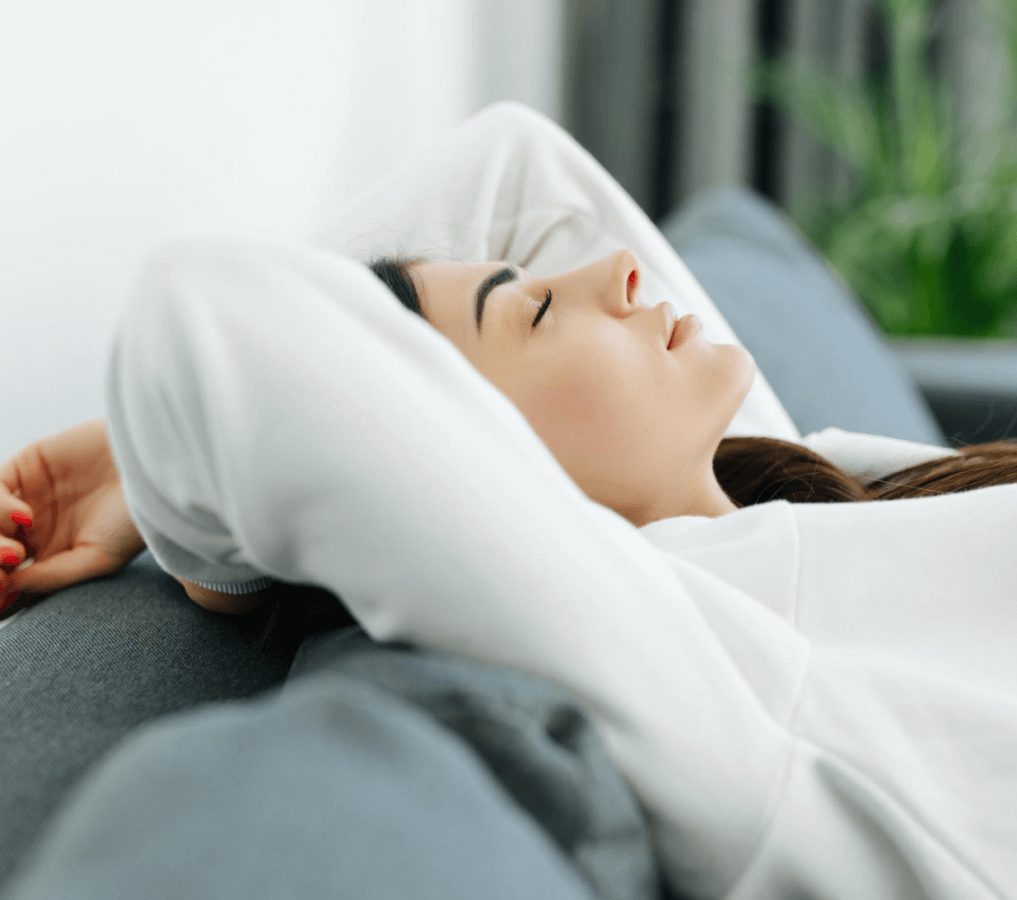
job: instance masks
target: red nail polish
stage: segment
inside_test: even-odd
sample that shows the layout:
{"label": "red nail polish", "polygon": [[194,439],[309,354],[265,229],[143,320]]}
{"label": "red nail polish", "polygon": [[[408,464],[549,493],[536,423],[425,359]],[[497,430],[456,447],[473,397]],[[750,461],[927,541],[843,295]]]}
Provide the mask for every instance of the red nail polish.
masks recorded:
{"label": "red nail polish", "polygon": [[20,565],[20,561],[16,553],[8,549],[0,550],[0,564],[8,566],[16,565]]}
{"label": "red nail polish", "polygon": [[628,280],[630,284],[635,284],[637,278],[637,274],[634,269],[630,274]]}
{"label": "red nail polish", "polygon": [[11,512],[11,517],[14,523],[28,527],[32,526],[33,522],[32,518],[27,514],[20,511]]}

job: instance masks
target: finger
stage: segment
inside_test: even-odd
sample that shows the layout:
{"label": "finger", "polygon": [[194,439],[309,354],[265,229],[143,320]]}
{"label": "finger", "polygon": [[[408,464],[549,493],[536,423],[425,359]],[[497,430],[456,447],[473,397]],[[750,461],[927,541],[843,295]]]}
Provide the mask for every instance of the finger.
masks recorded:
{"label": "finger", "polygon": [[8,569],[24,565],[35,552],[30,545],[13,539],[20,527],[24,530],[20,534],[27,539],[33,523],[31,513],[23,510],[29,506],[17,500],[21,508],[11,508],[13,498],[4,497],[0,491],[0,523],[5,523],[0,528],[0,564]]}
{"label": "finger", "polygon": [[21,544],[16,541],[4,538],[0,538],[0,566],[11,568],[15,568],[21,565],[26,559],[26,552]]}
{"label": "finger", "polygon": [[0,511],[3,515],[5,519],[10,511],[19,508],[26,512],[30,512],[20,500],[24,485],[23,472],[16,463],[15,458],[13,457],[0,464],[0,503],[13,503],[9,510],[4,506]]}
{"label": "finger", "polygon": [[[10,567],[0,568],[0,612],[13,604],[19,597],[18,591],[11,582],[12,574]],[[29,561],[27,565],[32,565]]]}
{"label": "finger", "polygon": [[[15,497],[20,497],[24,481],[22,469],[17,465],[16,457],[12,457],[0,464],[0,494],[8,493]],[[6,487],[6,491],[2,490]]]}
{"label": "finger", "polygon": [[115,573],[122,565],[108,556],[100,547],[85,545],[55,555],[42,561],[37,560],[16,570],[9,575],[7,589],[32,594],[48,594],[85,581]]}
{"label": "finger", "polygon": [[11,457],[0,465],[0,482],[8,491],[16,496],[20,493],[21,485],[21,474],[15,462],[15,457]]}
{"label": "finger", "polygon": [[[30,557],[34,555],[34,551],[29,544],[0,533],[0,566],[9,568],[23,565]],[[17,518],[23,518],[18,511],[12,514]]]}
{"label": "finger", "polygon": [[29,504],[14,496],[0,489],[0,534],[12,538],[17,532],[19,528],[30,529],[34,523],[34,512]]}
{"label": "finger", "polygon": [[33,565],[35,559],[29,558],[15,566],[5,565],[0,568],[0,596],[5,592],[17,589],[15,583],[21,576],[16,574],[22,571]]}

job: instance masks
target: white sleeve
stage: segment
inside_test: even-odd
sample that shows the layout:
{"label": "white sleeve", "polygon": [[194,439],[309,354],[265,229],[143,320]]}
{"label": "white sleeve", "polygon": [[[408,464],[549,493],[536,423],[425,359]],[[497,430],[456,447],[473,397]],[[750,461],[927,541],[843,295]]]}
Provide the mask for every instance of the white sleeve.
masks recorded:
{"label": "white sleeve", "polygon": [[931,460],[960,455],[958,450],[919,443],[901,439],[847,431],[834,427],[829,427],[818,432],[811,433],[803,438],[800,443],[834,463],[864,483]]}
{"label": "white sleeve", "polygon": [[[644,301],[650,307],[670,301],[679,316],[693,311],[703,322],[705,336],[714,343],[742,344],[728,322],[657,227],[614,178],[571,135],[546,116],[519,103],[505,100],[485,107],[420,155],[367,189],[336,214],[330,227],[314,237],[314,243],[366,263],[373,255],[425,255],[467,262],[502,260],[524,266],[539,275],[551,275],[588,264],[621,248],[631,249],[640,258]],[[798,442],[801,435],[758,366],[753,386],[724,434],[765,436]]]}
{"label": "white sleeve", "polygon": [[131,514],[173,573],[195,581],[244,582],[258,576],[323,587],[337,594],[374,639],[402,641],[528,671],[569,689],[592,715],[607,750],[643,805],[668,882],[693,896],[720,897],[746,867],[778,804],[793,745],[773,708],[789,709],[808,656],[800,642],[781,634],[752,644],[756,666],[771,664],[776,675],[761,698],[698,607],[705,596],[738,600],[742,592],[689,563],[668,559],[621,516],[589,500],[566,474],[517,409],[440,334],[404,308],[363,265],[311,246],[219,241],[178,241],[156,253],[142,271],[115,337],[105,384],[111,442]]}

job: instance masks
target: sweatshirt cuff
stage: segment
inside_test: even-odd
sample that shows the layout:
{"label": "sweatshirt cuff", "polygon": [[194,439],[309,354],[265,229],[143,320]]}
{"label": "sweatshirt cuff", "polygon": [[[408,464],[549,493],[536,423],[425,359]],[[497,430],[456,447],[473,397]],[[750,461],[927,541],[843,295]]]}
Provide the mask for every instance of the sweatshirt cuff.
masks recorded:
{"label": "sweatshirt cuff", "polygon": [[[206,589],[228,594],[235,595],[254,593],[266,589],[277,581],[271,577],[266,576],[254,580],[242,582],[204,582],[187,580],[196,585]],[[185,576],[177,576],[182,578]]]}

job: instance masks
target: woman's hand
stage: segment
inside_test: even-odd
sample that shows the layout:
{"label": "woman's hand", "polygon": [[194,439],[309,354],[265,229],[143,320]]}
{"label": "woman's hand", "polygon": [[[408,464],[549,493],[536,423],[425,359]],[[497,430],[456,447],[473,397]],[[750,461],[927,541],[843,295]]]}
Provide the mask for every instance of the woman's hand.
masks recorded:
{"label": "woman's hand", "polygon": [[[117,572],[146,547],[143,539],[130,518],[102,419],[95,419],[32,443],[0,466],[0,573],[0,616],[31,604],[46,595],[68,586]],[[13,571],[29,557],[35,557],[32,565]],[[27,517],[31,524],[19,524],[15,519]]]}

